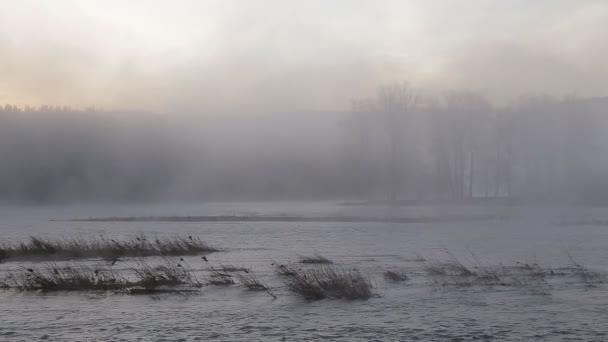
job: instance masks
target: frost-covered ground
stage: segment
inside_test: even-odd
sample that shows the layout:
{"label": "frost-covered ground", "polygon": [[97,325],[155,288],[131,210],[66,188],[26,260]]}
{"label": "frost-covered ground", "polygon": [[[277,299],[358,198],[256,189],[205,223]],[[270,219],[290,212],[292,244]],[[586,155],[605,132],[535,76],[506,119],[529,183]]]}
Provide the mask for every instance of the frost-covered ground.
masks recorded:
{"label": "frost-covered ground", "polygon": [[[195,235],[225,251],[208,255],[209,264],[235,264],[247,266],[265,283],[272,287],[278,298],[274,299],[263,292],[249,292],[240,287],[203,287],[199,293],[186,296],[172,294],[135,296],[101,293],[34,293],[0,292],[0,341],[26,341],[43,338],[54,341],[111,340],[173,341],[178,340],[275,341],[332,340],[347,341],[474,340],[570,340],[599,341],[608,339],[608,284],[598,280],[591,288],[574,273],[559,275],[561,270],[570,270],[573,266],[568,254],[591,271],[608,275],[608,227],[588,225],[580,226],[559,223],[608,218],[608,209],[575,207],[488,207],[460,206],[438,207],[368,207],[342,206],[332,203],[235,203],[231,204],[43,207],[0,207],[0,240],[20,241],[33,234],[56,238],[102,234],[119,237],[140,232],[152,235]],[[373,278],[375,296],[368,300],[352,301],[330,299],[308,302],[290,293],[270,265],[274,262],[288,262],[316,252],[346,267],[354,267]],[[50,221],[63,219],[116,216],[233,215],[279,215],[405,217],[455,214],[468,215],[492,214],[502,219],[487,221],[440,223],[239,222],[219,223],[93,222]],[[540,294],[525,287],[497,286],[446,286],[426,272],[429,264],[447,259],[446,249],[469,267],[530,264],[536,263],[546,270],[554,269],[558,275],[545,277],[548,292]],[[383,280],[385,270],[404,270],[410,279],[400,284]],[[0,263],[0,275],[26,267],[32,263]],[[209,265],[198,257],[184,258],[193,267],[203,269]],[[102,260],[79,261],[90,264],[106,262]],[[117,267],[125,267],[129,260],[118,262]]]}

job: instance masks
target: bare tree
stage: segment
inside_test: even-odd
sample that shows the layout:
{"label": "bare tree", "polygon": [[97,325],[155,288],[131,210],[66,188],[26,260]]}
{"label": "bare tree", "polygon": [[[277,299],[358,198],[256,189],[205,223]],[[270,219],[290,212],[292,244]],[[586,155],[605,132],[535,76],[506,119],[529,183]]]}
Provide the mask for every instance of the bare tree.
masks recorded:
{"label": "bare tree", "polygon": [[402,161],[403,157],[402,153],[403,149],[402,130],[403,125],[407,123],[406,118],[415,108],[417,101],[417,96],[414,90],[410,87],[408,83],[404,82],[390,85],[381,86],[378,91],[378,100],[381,112],[384,118],[384,128],[389,140],[388,163],[388,172],[389,176],[388,189],[388,200],[395,202],[401,189],[403,176],[407,171],[405,166]]}

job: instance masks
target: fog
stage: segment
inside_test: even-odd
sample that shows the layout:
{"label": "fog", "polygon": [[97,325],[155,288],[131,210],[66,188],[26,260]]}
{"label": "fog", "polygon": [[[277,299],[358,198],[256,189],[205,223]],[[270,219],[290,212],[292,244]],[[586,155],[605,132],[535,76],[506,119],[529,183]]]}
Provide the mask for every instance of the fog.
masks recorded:
{"label": "fog", "polygon": [[608,189],[603,188],[603,176],[608,170],[605,135],[608,105],[608,67],[608,5],[603,1],[385,1],[128,1],[9,1],[0,1],[0,103],[4,103],[0,115],[0,201],[26,202],[299,199],[454,201],[509,199],[514,200],[596,202],[608,199]]}
{"label": "fog", "polygon": [[608,163],[605,156],[608,98],[589,99],[536,97],[523,100],[510,107],[496,107],[476,93],[451,93],[440,99],[419,97],[404,83],[381,87],[376,98],[353,102],[353,112],[280,113],[206,118],[138,113],[136,120],[127,112],[76,111],[58,108],[22,109],[6,106],[0,113],[0,142],[3,165],[0,180],[3,199],[19,201],[136,200],[325,199],[406,200],[432,201],[498,198],[581,201],[604,201],[608,193],[602,182]]}

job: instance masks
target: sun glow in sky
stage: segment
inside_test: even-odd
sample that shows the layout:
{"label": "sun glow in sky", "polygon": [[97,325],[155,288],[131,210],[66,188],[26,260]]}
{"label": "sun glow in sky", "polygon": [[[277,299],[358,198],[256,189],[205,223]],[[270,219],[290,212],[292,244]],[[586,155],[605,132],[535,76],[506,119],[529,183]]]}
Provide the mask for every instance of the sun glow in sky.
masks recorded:
{"label": "sun glow in sky", "polygon": [[480,0],[458,1],[442,0],[328,1],[262,0],[258,1],[216,0],[135,0],[129,1],[105,0],[0,0],[0,103],[69,105],[155,111],[183,110],[197,112],[335,110],[347,108],[350,98],[372,95],[378,84],[406,80],[423,90],[440,92],[454,89],[479,91],[494,99],[513,98],[527,92],[559,95],[571,93],[587,96],[608,95],[606,59],[608,54],[608,2],[600,0]]}

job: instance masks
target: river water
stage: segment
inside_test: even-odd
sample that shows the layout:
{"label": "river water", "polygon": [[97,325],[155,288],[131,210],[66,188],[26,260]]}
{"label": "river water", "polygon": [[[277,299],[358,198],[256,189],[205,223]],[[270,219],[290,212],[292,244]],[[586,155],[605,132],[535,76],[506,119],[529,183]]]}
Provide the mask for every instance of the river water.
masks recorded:
{"label": "river water", "polygon": [[[574,276],[548,278],[549,292],[541,295],[510,287],[438,287],[424,271],[426,262],[445,258],[447,250],[465,263],[481,262],[486,265],[537,263],[547,268],[564,269],[572,265],[569,255],[578,263],[599,274],[608,274],[608,227],[597,225],[574,225],[577,220],[608,219],[608,208],[569,207],[431,206],[408,207],[348,206],[330,202],[251,202],[166,205],[94,205],[42,207],[0,207],[0,240],[21,241],[34,234],[55,238],[98,235],[119,237],[134,234],[197,236],[223,251],[208,255],[209,264],[235,264],[250,267],[259,278],[273,289],[277,300],[262,292],[249,292],[240,287],[204,287],[198,294],[132,295],[101,293],[21,293],[13,291],[0,291],[0,341],[26,341],[43,339],[53,341],[320,341],[457,341],[480,340],[513,341],[545,340],[556,341],[602,341],[608,339],[608,285],[600,280],[591,288]],[[272,262],[289,262],[316,252],[345,267],[354,267],[372,279],[374,296],[367,300],[327,299],[309,302],[290,293],[273,270]],[[266,215],[404,217],[419,217],[494,214],[497,219],[479,221],[430,223],[332,222],[83,222],[64,221],[76,218],[137,216]],[[405,271],[410,279],[402,284],[384,281],[382,273],[387,270]],[[33,264],[29,263],[5,262],[0,265],[0,275]],[[195,267],[205,267],[200,257],[188,257],[187,261]],[[95,264],[100,260],[81,261]]]}

